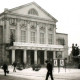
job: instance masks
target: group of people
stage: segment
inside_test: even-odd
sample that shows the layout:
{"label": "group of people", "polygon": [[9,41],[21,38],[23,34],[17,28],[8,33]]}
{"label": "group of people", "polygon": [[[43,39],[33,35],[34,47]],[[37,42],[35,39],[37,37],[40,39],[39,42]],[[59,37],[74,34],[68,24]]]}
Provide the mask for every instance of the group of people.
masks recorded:
{"label": "group of people", "polygon": [[[50,61],[47,60],[45,61],[47,65],[46,66],[47,70],[46,79],[44,80],[48,80],[49,75],[51,78],[51,80],[55,80],[53,78],[53,72],[52,74],[53,68],[53,67]],[[9,72],[8,71],[8,67],[6,63],[4,63],[2,69],[3,67],[4,73],[5,77],[7,72],[8,74]],[[13,72],[16,72],[16,69],[17,63],[15,62],[12,64],[14,68],[13,67]]]}

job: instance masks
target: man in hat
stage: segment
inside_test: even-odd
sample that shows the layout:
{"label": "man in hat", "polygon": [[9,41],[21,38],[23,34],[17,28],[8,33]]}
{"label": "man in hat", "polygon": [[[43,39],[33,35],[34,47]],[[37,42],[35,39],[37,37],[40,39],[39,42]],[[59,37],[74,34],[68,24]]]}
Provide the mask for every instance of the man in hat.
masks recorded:
{"label": "man in hat", "polygon": [[47,63],[47,69],[46,80],[48,80],[49,75],[51,78],[51,80],[55,80],[53,78],[53,74],[52,73],[53,67],[51,63],[51,61],[50,63],[47,59],[45,62]]}

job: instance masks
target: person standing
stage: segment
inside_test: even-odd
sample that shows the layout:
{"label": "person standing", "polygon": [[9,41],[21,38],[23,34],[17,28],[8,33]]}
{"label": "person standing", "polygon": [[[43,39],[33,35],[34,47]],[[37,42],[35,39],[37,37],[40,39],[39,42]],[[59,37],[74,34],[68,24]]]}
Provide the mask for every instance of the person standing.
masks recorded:
{"label": "person standing", "polygon": [[4,62],[2,69],[3,67],[4,73],[5,77],[8,69],[8,67],[6,63],[5,64]]}
{"label": "person standing", "polygon": [[47,64],[47,69],[46,80],[48,80],[49,75],[51,78],[51,80],[55,80],[53,78],[53,72],[52,74],[53,67],[51,63],[47,60],[45,61]]}
{"label": "person standing", "polygon": [[16,68],[17,64],[15,61],[13,64],[14,70],[13,68],[13,72],[16,72]]}

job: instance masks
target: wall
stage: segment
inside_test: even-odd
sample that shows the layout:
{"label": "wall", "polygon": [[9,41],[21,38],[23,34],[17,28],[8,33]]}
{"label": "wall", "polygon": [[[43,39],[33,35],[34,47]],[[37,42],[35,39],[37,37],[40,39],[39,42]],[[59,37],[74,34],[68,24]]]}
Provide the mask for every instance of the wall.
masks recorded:
{"label": "wall", "polygon": [[64,41],[64,45],[63,43],[64,47],[64,58],[68,57],[68,34],[60,33],[56,33],[56,44],[59,45],[58,43],[58,39],[63,39]]}

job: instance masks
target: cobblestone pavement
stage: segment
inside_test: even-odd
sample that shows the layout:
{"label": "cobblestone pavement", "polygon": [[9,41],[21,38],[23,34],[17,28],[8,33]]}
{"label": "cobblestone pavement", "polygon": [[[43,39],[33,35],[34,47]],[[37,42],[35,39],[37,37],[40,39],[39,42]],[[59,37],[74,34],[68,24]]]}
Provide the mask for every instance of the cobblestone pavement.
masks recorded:
{"label": "cobblestone pavement", "polygon": [[[9,69],[10,73],[8,74],[6,75],[8,76],[4,76],[3,70],[1,68],[0,71],[0,80],[45,80],[46,75],[46,71],[47,72],[45,68],[43,68],[39,71],[33,71],[31,68],[22,70],[21,71],[17,70],[16,72],[13,72],[13,68],[11,66]],[[53,73],[54,79],[55,80],[80,80],[80,70],[78,69],[66,69],[66,71],[65,73],[65,69],[62,68],[58,74],[58,70],[56,67],[53,72],[54,74]],[[52,80],[50,78],[47,80]]]}

